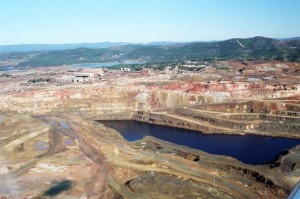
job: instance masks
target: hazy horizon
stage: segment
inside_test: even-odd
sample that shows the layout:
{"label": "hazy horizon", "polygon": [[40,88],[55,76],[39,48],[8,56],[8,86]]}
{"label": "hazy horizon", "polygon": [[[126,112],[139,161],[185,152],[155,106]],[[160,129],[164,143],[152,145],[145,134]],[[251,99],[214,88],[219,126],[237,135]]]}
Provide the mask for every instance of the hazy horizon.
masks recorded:
{"label": "hazy horizon", "polygon": [[172,42],[184,42],[224,40],[234,38],[247,38],[257,36],[262,36],[270,38],[285,38],[298,37],[300,33],[300,2],[296,0],[285,1],[281,0],[247,0],[243,1],[235,0],[188,0],[184,1],[178,0],[151,0],[147,1],[131,0],[126,1],[118,0],[111,1],[81,0],[67,0],[63,1],[55,0],[48,1],[30,0],[25,1],[19,0],[1,0],[0,5],[0,45],[41,44],[69,44],[106,42],[143,43],[167,41]]}
{"label": "hazy horizon", "polygon": [[273,39],[279,39],[277,40],[286,39],[299,38],[300,36],[286,37],[279,38],[275,38],[263,36],[254,36],[252,37],[236,37],[219,40],[202,40],[184,41],[158,41],[140,42],[135,42],[117,41],[114,42],[110,41],[104,41],[86,42],[82,42],[64,43],[27,43],[9,44],[0,44],[0,46],[4,46],[25,45],[70,45],[89,44],[108,43],[116,44],[120,43],[121,44],[125,44],[144,45],[154,43],[185,43],[204,42],[213,42],[224,41],[237,38],[240,39],[244,39],[256,37],[263,37]]}

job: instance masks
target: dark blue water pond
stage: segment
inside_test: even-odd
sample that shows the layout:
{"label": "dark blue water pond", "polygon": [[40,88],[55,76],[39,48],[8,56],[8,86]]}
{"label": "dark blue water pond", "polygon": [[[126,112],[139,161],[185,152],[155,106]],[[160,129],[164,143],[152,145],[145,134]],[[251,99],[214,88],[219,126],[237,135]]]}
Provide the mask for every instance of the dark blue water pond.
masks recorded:
{"label": "dark blue water pond", "polygon": [[44,194],[44,196],[50,196],[52,197],[57,195],[64,191],[67,191],[71,189],[72,187],[72,181],[68,180],[65,180],[55,184],[48,189]]}
{"label": "dark blue water pond", "polygon": [[212,154],[225,155],[233,157],[245,163],[254,165],[265,164],[273,160],[284,150],[300,144],[300,140],[281,138],[276,138],[260,136],[246,135],[245,136],[233,135],[209,134],[211,135],[204,134],[194,131],[165,126],[157,125],[134,121],[100,121],[101,123],[118,131],[126,140],[131,141],[141,139],[145,136],[152,136],[163,140],[201,150]]}

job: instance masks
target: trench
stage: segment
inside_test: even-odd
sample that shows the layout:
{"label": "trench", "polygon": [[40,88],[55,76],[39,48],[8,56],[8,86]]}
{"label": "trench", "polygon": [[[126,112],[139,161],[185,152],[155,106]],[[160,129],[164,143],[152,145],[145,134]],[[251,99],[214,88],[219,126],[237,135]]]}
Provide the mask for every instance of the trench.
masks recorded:
{"label": "trench", "polygon": [[282,151],[293,147],[300,144],[300,140],[287,138],[281,138],[251,135],[236,135],[214,134],[204,134],[191,130],[172,127],[153,124],[130,120],[107,120],[105,121],[98,121],[105,125],[118,131],[126,140],[131,141],[139,140],[146,136],[151,136],[173,143],[186,146],[213,154],[230,156],[246,164],[259,165],[267,164],[275,160]]}

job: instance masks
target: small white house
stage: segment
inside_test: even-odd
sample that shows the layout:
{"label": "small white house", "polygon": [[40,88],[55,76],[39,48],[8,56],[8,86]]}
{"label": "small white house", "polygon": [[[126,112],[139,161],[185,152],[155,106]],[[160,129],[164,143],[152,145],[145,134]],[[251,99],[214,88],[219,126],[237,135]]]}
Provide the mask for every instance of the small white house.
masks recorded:
{"label": "small white house", "polygon": [[130,68],[124,67],[126,68],[121,68],[121,72],[122,71],[130,72],[132,70]]}

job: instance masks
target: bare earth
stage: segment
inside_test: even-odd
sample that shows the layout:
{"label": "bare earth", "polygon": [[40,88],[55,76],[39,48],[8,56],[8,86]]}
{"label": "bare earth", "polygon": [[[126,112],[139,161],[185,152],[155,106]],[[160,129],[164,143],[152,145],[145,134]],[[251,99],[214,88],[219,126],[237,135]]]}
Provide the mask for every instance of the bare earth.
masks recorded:
{"label": "bare earth", "polygon": [[[300,63],[276,62],[249,62],[246,68],[241,62],[217,62],[215,67],[210,66],[199,73],[163,74],[156,71],[146,75],[136,72],[106,71],[102,79],[97,78],[86,82],[48,82],[28,83],[29,79],[46,78],[52,80],[63,75],[72,74],[67,67],[54,67],[29,69],[25,71],[10,71],[0,72],[0,198],[20,198],[24,197],[39,198],[213,198],[286,198],[300,178],[300,145],[284,153],[273,165],[257,166],[244,164],[230,157],[213,155],[186,147],[180,146],[150,137],[133,142],[128,142],[117,132],[100,124],[94,120],[128,119],[195,130],[205,133],[249,134],[300,139]],[[241,73],[240,68],[245,68]]]}

